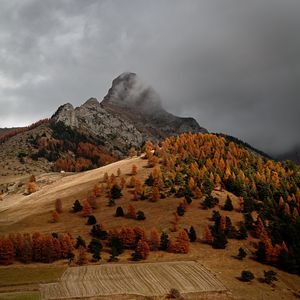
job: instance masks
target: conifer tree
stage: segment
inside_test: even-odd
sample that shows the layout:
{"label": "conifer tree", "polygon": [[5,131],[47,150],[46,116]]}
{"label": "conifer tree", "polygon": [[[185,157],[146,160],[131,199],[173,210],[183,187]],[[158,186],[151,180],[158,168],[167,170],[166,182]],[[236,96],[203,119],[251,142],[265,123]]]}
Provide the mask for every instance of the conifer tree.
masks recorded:
{"label": "conifer tree", "polygon": [[87,252],[85,247],[81,246],[78,249],[77,264],[79,265],[83,265],[87,263],[88,261],[87,256]]}
{"label": "conifer tree", "polygon": [[160,239],[160,250],[165,251],[168,249],[169,241],[169,237],[167,233],[163,232],[162,233]]}
{"label": "conifer tree", "polygon": [[152,251],[157,251],[160,247],[160,238],[158,230],[156,228],[152,228],[150,232],[150,247]]}
{"label": "conifer tree", "polygon": [[115,215],[117,217],[123,217],[124,216],[124,212],[122,208],[123,207],[118,206],[120,207],[117,207]]}
{"label": "conifer tree", "polygon": [[91,215],[92,213],[92,208],[90,204],[86,199],[83,203],[83,208],[82,213],[83,217],[87,217]]}
{"label": "conifer tree", "polygon": [[76,212],[74,213],[81,211],[82,211],[83,208],[82,205],[81,205],[79,200],[76,200],[73,205],[72,210],[73,208],[73,212]]}
{"label": "conifer tree", "polygon": [[57,198],[59,199],[56,199],[55,204],[55,209],[57,213],[62,213],[63,209],[62,211],[62,203],[61,199]]}
{"label": "conifer tree", "polygon": [[229,198],[228,194],[224,205],[224,210],[228,211],[232,211],[233,209],[232,201],[230,197]]}
{"label": "conifer tree", "polygon": [[197,238],[196,232],[193,226],[191,226],[188,234],[189,236],[189,238],[190,242],[195,242]]}

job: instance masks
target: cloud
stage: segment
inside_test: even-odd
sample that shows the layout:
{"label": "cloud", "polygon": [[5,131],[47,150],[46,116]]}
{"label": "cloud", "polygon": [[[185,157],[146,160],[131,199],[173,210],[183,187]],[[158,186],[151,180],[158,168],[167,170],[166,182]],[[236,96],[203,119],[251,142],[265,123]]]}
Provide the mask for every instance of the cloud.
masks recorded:
{"label": "cloud", "polygon": [[238,137],[263,150],[273,153],[281,152],[300,142],[298,131],[300,124],[298,116],[300,109],[298,81],[300,77],[300,37],[298,33],[300,22],[298,15],[300,4],[299,0],[244,0],[212,1],[190,0],[155,1],[137,0],[125,1],[35,0],[2,0],[0,6],[0,126],[23,125],[51,115],[60,105],[68,101],[78,106],[90,97],[103,98],[115,77],[126,71],[136,72],[160,94],[164,106],[173,113],[195,117],[201,125],[211,131],[227,133]]}

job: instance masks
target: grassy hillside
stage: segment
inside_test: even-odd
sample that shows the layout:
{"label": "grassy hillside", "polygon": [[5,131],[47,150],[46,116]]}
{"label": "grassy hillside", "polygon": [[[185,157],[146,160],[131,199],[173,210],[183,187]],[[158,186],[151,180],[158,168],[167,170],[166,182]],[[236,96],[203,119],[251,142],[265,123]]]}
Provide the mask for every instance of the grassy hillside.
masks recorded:
{"label": "grassy hillside", "polygon": [[[72,251],[75,255],[74,263],[106,263],[110,260],[122,262],[145,259],[152,261],[197,260],[219,275],[225,284],[241,299],[247,288],[248,299],[257,299],[258,295],[276,299],[284,298],[293,299],[298,292],[299,277],[282,272],[278,268],[294,273],[299,273],[299,244],[298,240],[299,224],[300,179],[299,166],[289,163],[278,163],[255,155],[234,143],[213,135],[185,134],[178,137],[170,138],[155,146],[149,142],[145,146],[145,157],[123,160],[101,168],[61,178],[49,185],[40,184],[38,191],[30,195],[17,194],[6,196],[0,204],[1,234],[33,232],[39,231],[41,236],[21,237],[30,243],[38,239],[42,245],[46,240],[52,245],[57,245],[57,239],[61,236],[60,242],[65,238],[64,234],[69,232],[75,240],[80,235],[88,247],[93,237],[103,247],[100,251],[90,246],[87,254],[82,247]],[[264,270],[275,270],[278,280],[273,288],[263,282]],[[251,270],[256,278],[249,286],[237,280],[243,270]],[[43,258],[52,261],[60,257],[42,250]],[[239,248],[243,248],[247,255],[245,259],[237,259]],[[76,200],[84,207],[77,213],[72,209]],[[125,216],[115,217],[118,206],[122,208]],[[10,236],[15,246],[17,236]],[[102,226],[87,225],[88,221]],[[11,261],[28,259],[16,257]],[[167,234],[169,242],[164,243]],[[2,244],[10,244],[6,239]],[[102,258],[97,262],[98,258],[96,253]],[[2,246],[2,253],[6,248]],[[54,231],[57,235],[51,235]]]}

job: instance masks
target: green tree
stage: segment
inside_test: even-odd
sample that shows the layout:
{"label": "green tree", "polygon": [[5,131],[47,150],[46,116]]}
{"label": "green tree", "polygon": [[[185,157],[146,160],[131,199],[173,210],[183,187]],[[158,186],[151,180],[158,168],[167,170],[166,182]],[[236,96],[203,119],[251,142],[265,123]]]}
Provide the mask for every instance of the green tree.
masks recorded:
{"label": "green tree", "polygon": [[197,238],[196,232],[193,226],[191,226],[189,231],[188,234],[190,241],[191,242],[195,242]]}
{"label": "green tree", "polygon": [[238,251],[238,253],[237,257],[239,260],[243,260],[247,255],[246,251],[241,247],[240,247]]}
{"label": "green tree", "polygon": [[79,200],[76,200],[73,205],[72,210],[73,208],[73,212],[76,212],[74,213],[82,211],[83,207],[80,202]]}
{"label": "green tree", "polygon": [[227,211],[231,211],[233,210],[233,206],[231,198],[229,196],[228,194],[224,205],[224,210]]}
{"label": "green tree", "polygon": [[160,239],[160,250],[166,251],[168,249],[169,241],[169,237],[167,233],[163,232],[162,233]]}
{"label": "green tree", "polygon": [[120,207],[117,207],[115,215],[117,217],[123,217],[124,216],[124,212],[122,208],[123,207],[118,206]]}

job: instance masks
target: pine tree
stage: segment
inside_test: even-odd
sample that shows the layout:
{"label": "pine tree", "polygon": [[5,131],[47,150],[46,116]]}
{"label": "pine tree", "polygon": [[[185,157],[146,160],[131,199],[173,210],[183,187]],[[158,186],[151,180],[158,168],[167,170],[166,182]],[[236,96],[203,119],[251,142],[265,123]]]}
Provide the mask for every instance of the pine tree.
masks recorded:
{"label": "pine tree", "polygon": [[74,213],[82,211],[83,207],[80,203],[79,199],[78,201],[77,199],[74,203],[72,208]]}
{"label": "pine tree", "polygon": [[224,249],[226,248],[226,244],[228,243],[226,236],[223,232],[222,232],[215,234],[214,239],[212,243],[213,248],[218,249]]}
{"label": "pine tree", "polygon": [[121,188],[118,184],[114,184],[111,189],[110,194],[112,199],[120,199],[118,198],[122,197],[122,193]]}
{"label": "pine tree", "polygon": [[196,232],[193,226],[191,226],[189,232],[188,236],[189,235],[190,242],[195,242],[197,238]]}
{"label": "pine tree", "polygon": [[117,217],[123,217],[124,216],[124,212],[122,208],[123,207],[118,206],[120,207],[117,207],[115,215]]}
{"label": "pine tree", "polygon": [[263,242],[259,242],[258,247],[258,248],[255,254],[256,256],[257,261],[261,262],[263,262],[261,263],[266,262],[267,257],[267,253],[265,245]]}
{"label": "pine tree", "polygon": [[100,241],[96,239],[93,238],[89,244],[88,247],[89,252],[93,254],[93,260],[98,261],[101,259],[100,252],[101,251],[103,247]]}
{"label": "pine tree", "polygon": [[93,225],[97,223],[97,221],[94,215],[90,215],[88,218],[87,223],[87,225]]}
{"label": "pine tree", "polygon": [[169,239],[169,237],[167,233],[163,232],[162,233],[160,239],[160,250],[165,251],[168,249]]}
{"label": "pine tree", "polygon": [[76,239],[75,249],[77,249],[82,246],[82,247],[86,248],[86,244],[84,240],[81,236],[78,236]]}
{"label": "pine tree", "polygon": [[233,209],[232,201],[230,197],[229,196],[228,194],[224,205],[224,210],[227,211],[232,211]]}

